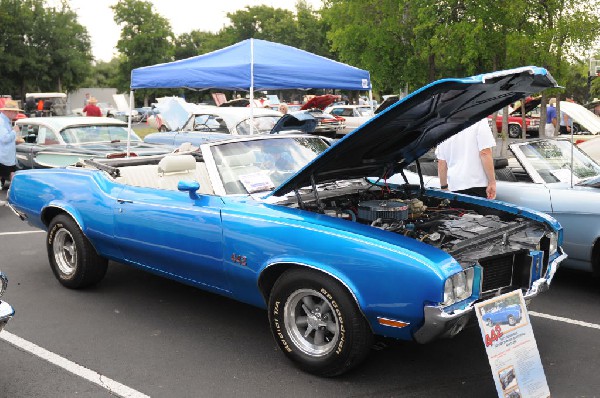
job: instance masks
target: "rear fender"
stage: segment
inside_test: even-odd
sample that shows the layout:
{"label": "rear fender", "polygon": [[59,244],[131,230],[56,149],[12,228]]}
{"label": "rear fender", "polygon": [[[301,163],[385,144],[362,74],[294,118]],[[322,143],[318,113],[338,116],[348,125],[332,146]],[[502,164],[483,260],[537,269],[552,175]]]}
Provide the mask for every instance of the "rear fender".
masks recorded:
{"label": "rear fender", "polygon": [[52,201],[43,209],[41,214],[42,222],[48,227],[53,218],[59,214],[66,214],[70,216],[78,225],[81,231],[84,231],[85,226],[82,218],[78,211],[74,207],[67,203],[59,201]]}

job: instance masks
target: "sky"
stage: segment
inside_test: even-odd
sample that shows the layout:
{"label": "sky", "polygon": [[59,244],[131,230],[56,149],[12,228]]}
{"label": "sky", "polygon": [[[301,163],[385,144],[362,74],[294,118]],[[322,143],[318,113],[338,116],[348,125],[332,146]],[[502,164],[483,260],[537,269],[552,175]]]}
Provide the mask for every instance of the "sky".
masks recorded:
{"label": "sky", "polygon": [[[294,11],[297,0],[179,0],[150,0],[155,11],[170,21],[173,32],[177,35],[195,30],[216,32],[229,23],[226,13],[242,9],[246,6],[268,5],[272,7],[288,9]],[[73,11],[77,13],[79,23],[86,27],[91,38],[93,56],[98,61],[110,61],[116,53],[115,47],[120,35],[120,29],[114,21],[110,6],[116,4],[118,0],[68,0]],[[312,5],[313,9],[321,9],[321,0],[307,0],[308,4]]]}

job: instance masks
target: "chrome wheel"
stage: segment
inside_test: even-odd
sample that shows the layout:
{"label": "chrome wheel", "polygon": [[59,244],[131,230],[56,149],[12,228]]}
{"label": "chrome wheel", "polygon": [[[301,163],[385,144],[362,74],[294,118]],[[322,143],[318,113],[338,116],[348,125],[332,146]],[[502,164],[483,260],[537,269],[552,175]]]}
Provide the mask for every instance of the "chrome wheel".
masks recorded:
{"label": "chrome wheel", "polygon": [[73,237],[69,231],[63,228],[56,232],[53,242],[53,252],[56,263],[61,273],[62,273],[66,276],[70,276],[75,272],[77,264],[77,250]]}
{"label": "chrome wheel", "polygon": [[320,293],[311,289],[301,289],[293,292],[289,297],[285,304],[284,311],[284,323],[295,346],[308,355],[315,357],[325,356],[333,350],[339,338],[339,327],[330,302]]}

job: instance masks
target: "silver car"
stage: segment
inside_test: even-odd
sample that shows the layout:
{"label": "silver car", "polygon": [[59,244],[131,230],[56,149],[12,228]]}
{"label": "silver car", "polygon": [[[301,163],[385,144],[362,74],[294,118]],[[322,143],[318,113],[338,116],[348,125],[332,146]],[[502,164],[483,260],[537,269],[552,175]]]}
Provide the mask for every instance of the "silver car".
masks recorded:
{"label": "silver car", "polygon": [[[0,333],[4,327],[14,314],[14,310],[9,304],[5,302],[0,300]],[[5,275],[0,271],[0,298],[6,289],[7,285],[7,279]]]}

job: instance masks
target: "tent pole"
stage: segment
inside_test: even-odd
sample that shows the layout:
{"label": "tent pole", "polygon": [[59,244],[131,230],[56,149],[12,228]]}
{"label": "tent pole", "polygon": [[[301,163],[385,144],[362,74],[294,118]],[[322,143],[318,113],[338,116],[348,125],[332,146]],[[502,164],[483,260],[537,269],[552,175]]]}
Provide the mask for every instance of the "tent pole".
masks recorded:
{"label": "tent pole", "polygon": [[133,99],[134,97],[134,90],[130,90],[129,108],[128,123],[127,145],[126,153],[126,157],[129,158],[130,156],[130,144],[131,140],[132,122]]}
{"label": "tent pole", "polygon": [[373,115],[374,115],[373,98],[372,93],[372,89],[370,89],[369,92],[369,102],[372,116]]}
{"label": "tent pole", "polygon": [[253,136],[255,132],[254,129],[254,70],[254,54],[253,37],[250,40],[250,50],[251,54],[250,61],[250,123],[251,129],[250,131]]}

